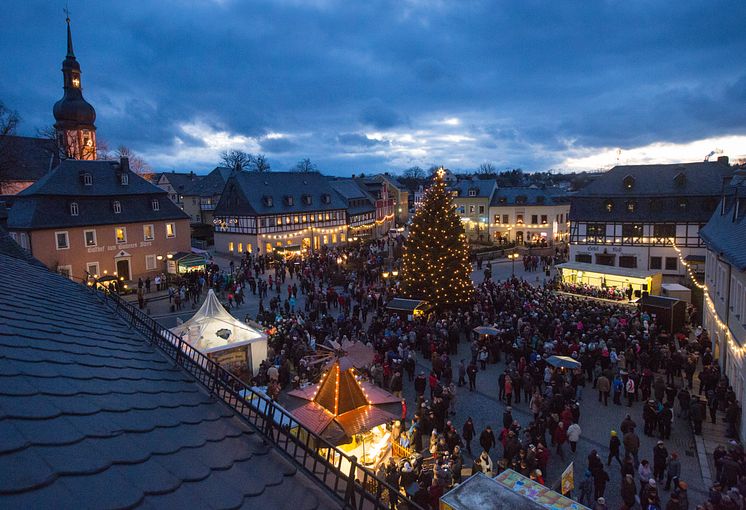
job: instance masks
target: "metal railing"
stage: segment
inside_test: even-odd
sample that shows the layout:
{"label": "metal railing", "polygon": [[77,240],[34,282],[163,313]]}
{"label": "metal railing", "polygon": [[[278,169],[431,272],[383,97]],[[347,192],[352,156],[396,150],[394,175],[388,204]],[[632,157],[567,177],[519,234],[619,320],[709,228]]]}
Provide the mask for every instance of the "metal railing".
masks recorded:
{"label": "metal railing", "polygon": [[135,330],[193,376],[214,396],[234,410],[238,416],[251,425],[295,464],[321,484],[348,509],[423,509],[419,505],[361,465],[355,456],[348,455],[296,421],[292,415],[264,394],[255,391],[217,363],[200,352],[169,330],[115,293],[88,287]]}

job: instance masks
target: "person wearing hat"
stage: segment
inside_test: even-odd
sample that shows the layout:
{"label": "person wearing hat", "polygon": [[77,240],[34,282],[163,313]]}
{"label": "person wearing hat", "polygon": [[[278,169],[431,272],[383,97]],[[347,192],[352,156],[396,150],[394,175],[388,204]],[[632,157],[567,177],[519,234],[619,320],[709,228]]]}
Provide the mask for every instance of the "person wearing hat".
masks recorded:
{"label": "person wearing hat", "polygon": [[474,461],[472,472],[475,473],[480,471],[485,474],[489,476],[491,475],[493,468],[493,463],[487,451],[483,451]]}
{"label": "person wearing hat", "polygon": [[668,458],[668,452],[662,440],[659,440],[653,450],[653,477],[657,482],[662,482],[663,480]]}
{"label": "person wearing hat", "polygon": [[622,467],[622,462],[620,458],[620,450],[621,442],[616,431],[612,430],[610,433],[609,449],[609,453],[607,461],[607,466],[611,466],[609,465],[614,457]]}
{"label": "person wearing hat", "polygon": [[599,497],[593,507],[593,510],[607,510],[608,508],[604,497]]}
{"label": "person wearing hat", "polygon": [[592,503],[592,499],[593,481],[592,474],[590,470],[586,470],[583,479],[580,483],[578,489],[579,493],[578,502],[584,505],[588,506]]}
{"label": "person wearing hat", "polygon": [[679,480],[674,483],[674,493],[678,496],[680,508],[683,510],[688,510],[689,506],[688,494],[687,490],[689,485],[685,482]]}
{"label": "person wearing hat", "polygon": [[629,474],[625,474],[622,480],[621,489],[621,497],[624,503],[627,508],[631,508],[635,505],[636,501],[637,493],[636,486],[633,475]]}

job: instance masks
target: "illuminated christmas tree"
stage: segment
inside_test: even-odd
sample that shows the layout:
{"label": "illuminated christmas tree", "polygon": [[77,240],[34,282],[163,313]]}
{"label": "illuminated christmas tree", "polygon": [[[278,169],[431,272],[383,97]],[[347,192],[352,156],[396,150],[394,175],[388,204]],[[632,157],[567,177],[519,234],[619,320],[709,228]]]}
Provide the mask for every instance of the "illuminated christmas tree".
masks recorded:
{"label": "illuminated christmas tree", "polygon": [[467,240],[462,223],[455,210],[451,194],[446,188],[444,178],[445,172],[441,169],[434,175],[434,183],[426,192],[422,202],[414,215],[404,249],[401,286],[403,295],[410,298],[423,299],[441,308],[452,307],[467,303],[470,299],[474,290],[470,276],[471,270]]}

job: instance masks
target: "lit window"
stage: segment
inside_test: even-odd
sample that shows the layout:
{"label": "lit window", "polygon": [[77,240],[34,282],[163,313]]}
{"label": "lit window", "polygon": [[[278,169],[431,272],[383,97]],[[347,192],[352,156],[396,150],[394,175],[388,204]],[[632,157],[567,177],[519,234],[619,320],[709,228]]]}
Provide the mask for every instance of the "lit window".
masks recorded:
{"label": "lit window", "polygon": [[121,213],[121,203],[118,201],[114,201],[112,205],[114,214],[118,214]]}
{"label": "lit window", "polygon": [[94,247],[97,245],[96,232],[95,230],[85,230],[84,233],[84,238],[85,246],[88,247]]}
{"label": "lit window", "polygon": [[72,202],[70,205],[70,212],[71,216],[78,216],[79,214],[79,207],[77,202]]}
{"label": "lit window", "polygon": [[55,232],[56,246],[57,250],[69,249],[69,244],[68,231],[62,232]]}
{"label": "lit window", "polygon": [[72,78],[72,84],[74,88],[79,88],[80,86],[80,78],[76,76]]}
{"label": "lit window", "polygon": [[167,223],[166,226],[166,230],[167,238],[172,238],[176,236],[175,229],[175,224],[173,223]]}
{"label": "lit window", "polygon": [[636,208],[636,201],[632,200],[631,200],[626,203],[627,211],[630,212],[634,212]]}
{"label": "lit window", "polygon": [[143,225],[143,236],[145,241],[150,241],[154,240],[154,227],[151,223],[147,225]]}
{"label": "lit window", "polygon": [[120,244],[122,243],[126,243],[126,227],[116,227],[115,230],[115,235],[116,243]]}
{"label": "lit window", "polygon": [[229,242],[228,246],[228,250],[231,252],[235,251],[234,250],[234,244],[233,242]]}
{"label": "lit window", "polygon": [[243,243],[239,242],[238,245],[238,253],[242,253],[243,251]]}
{"label": "lit window", "polygon": [[151,202],[153,212],[154,211],[159,211],[160,207],[159,206],[159,200],[157,199],[153,199]]}

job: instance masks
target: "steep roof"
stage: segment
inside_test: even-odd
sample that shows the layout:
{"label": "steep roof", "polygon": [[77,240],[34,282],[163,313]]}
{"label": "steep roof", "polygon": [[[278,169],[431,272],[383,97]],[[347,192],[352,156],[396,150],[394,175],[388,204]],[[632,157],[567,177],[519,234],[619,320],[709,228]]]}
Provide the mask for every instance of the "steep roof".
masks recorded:
{"label": "steep roof", "polygon": [[35,181],[39,179],[60,163],[59,154],[54,141],[46,138],[35,138],[9,135],[0,137],[0,181]]}
{"label": "steep roof", "polygon": [[[472,179],[474,180],[463,180],[449,185],[449,188],[458,192],[458,198],[491,198],[496,187],[496,183],[494,179],[490,180]],[[476,190],[476,196],[469,196],[469,190]]]}
{"label": "steep roof", "polygon": [[538,206],[547,206],[556,205],[567,202],[568,193],[558,188],[552,188],[546,189],[527,187],[505,187],[497,189],[492,198],[490,206],[511,206],[515,205]]}
{"label": "steep roof", "polygon": [[594,180],[576,194],[576,198],[593,197],[650,196],[717,196],[721,192],[723,179],[732,173],[732,168],[723,160],[713,162],[703,162],[668,164],[634,165],[622,165],[614,167]]}
{"label": "steep roof", "polygon": [[347,211],[349,215],[356,215],[371,212],[375,212],[375,199],[366,189],[365,183],[356,179],[329,179],[329,185],[347,201]]}
{"label": "steep roof", "polygon": [[215,400],[187,372],[178,367],[113,312],[95,294],[57,274],[13,256],[0,244],[0,373],[0,499],[4,508],[40,508],[63,507],[90,508],[286,508],[289,501],[298,510],[341,506],[224,405]]}
{"label": "steep roof", "polygon": [[192,186],[196,184],[203,176],[198,175],[193,172],[186,173],[182,172],[173,172],[164,172],[156,175],[155,184],[163,177],[167,179],[169,183],[175,190],[181,194],[185,192],[190,191]]}
{"label": "steep roof", "polygon": [[[331,187],[327,178],[319,173],[275,172],[239,172],[230,177],[215,211],[215,215],[242,215],[299,213],[304,212],[346,209],[346,201]],[[305,203],[303,198],[306,194],[312,199],[310,204]],[[292,205],[288,205],[287,197],[292,197]],[[321,200],[324,196],[328,197],[328,204]],[[271,206],[266,199],[271,197]]]}
{"label": "steep roof", "polygon": [[700,235],[710,249],[718,253],[741,271],[746,271],[746,170],[742,169],[735,173],[730,184],[726,189],[723,198],[708,222],[700,231]]}
{"label": "steep roof", "polygon": [[226,184],[233,172],[230,168],[222,167],[216,167],[213,171],[193,183],[187,190],[186,194],[191,196],[210,197],[222,194]]}

